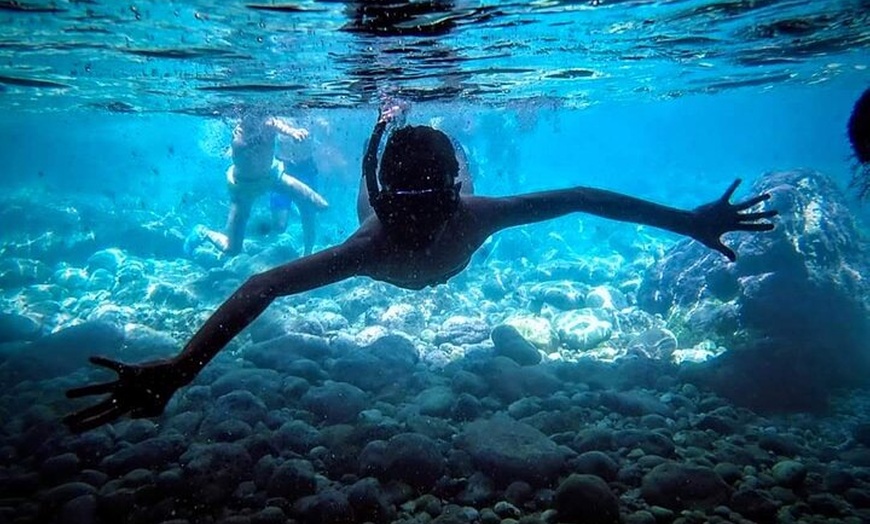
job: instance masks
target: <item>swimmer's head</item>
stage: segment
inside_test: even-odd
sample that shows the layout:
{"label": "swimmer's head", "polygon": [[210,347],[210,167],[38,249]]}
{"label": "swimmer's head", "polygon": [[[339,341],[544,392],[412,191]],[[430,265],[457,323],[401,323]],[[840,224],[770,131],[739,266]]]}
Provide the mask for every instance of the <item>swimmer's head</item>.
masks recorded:
{"label": "swimmer's head", "polygon": [[260,130],[262,128],[269,117],[269,113],[263,108],[251,107],[240,112],[240,117],[239,124],[244,130],[249,131]]}
{"label": "swimmer's head", "polygon": [[385,191],[412,191],[445,188],[453,186],[459,167],[453,145],[447,134],[427,126],[407,126],[397,130],[390,135],[384,150],[380,165],[380,184]]}
{"label": "swimmer's head", "polygon": [[860,163],[865,164],[870,163],[870,89],[867,88],[855,104],[848,123],[848,133],[853,151]]}
{"label": "swimmer's head", "polygon": [[313,155],[313,142],[310,136],[302,139],[298,139],[281,134],[277,134],[275,155],[278,159],[286,162],[297,163],[310,159]]}
{"label": "swimmer's head", "polygon": [[439,230],[450,218],[458,208],[460,200],[460,184],[455,182],[458,171],[458,164],[452,142],[445,134],[430,127],[402,127],[391,135],[387,142],[380,165],[380,189],[370,197],[375,212],[394,242],[409,248],[418,248],[431,242]]}
{"label": "swimmer's head", "polygon": [[865,200],[870,198],[870,89],[866,89],[855,104],[847,126],[849,139],[855,156],[859,163],[852,176],[850,185],[857,190],[859,199]]}

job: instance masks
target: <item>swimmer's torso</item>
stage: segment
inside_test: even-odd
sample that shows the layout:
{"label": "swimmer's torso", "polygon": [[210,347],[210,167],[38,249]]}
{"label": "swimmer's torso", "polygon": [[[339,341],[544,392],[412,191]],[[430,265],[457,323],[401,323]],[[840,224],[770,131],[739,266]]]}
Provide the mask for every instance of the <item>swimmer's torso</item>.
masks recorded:
{"label": "swimmer's torso", "polygon": [[265,179],[270,177],[272,167],[275,138],[276,132],[270,127],[263,127],[258,133],[244,132],[240,126],[233,131],[232,154],[236,182],[252,181]]}
{"label": "swimmer's torso", "polygon": [[462,271],[468,264],[472,256],[486,238],[471,222],[474,217],[460,209],[436,236],[430,244],[422,248],[415,250],[398,247],[389,242],[381,224],[373,217],[364,224],[357,234],[370,237],[374,254],[364,267],[362,273],[377,280],[387,282],[406,289],[418,289],[445,283],[448,279]]}

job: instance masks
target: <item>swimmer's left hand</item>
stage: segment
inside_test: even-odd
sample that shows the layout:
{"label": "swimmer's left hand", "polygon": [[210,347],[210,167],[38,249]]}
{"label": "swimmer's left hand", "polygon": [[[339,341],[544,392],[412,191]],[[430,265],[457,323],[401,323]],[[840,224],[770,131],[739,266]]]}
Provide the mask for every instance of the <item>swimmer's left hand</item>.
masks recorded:
{"label": "swimmer's left hand", "polygon": [[290,128],[288,134],[297,141],[301,141],[307,139],[309,135],[309,131],[305,128]]}
{"label": "swimmer's left hand", "polygon": [[708,247],[721,253],[733,262],[737,259],[734,251],[722,243],[720,239],[721,235],[733,231],[748,231],[752,232],[769,231],[774,228],[774,224],[766,220],[773,218],[779,213],[774,210],[755,212],[744,212],[748,209],[771,198],[769,194],[765,193],[735,204],[730,203],[730,199],[742,180],[736,179],[718,200],[698,207],[693,210],[689,234],[693,238]]}
{"label": "swimmer's left hand", "polygon": [[154,417],[161,414],[169,400],[178,389],[189,381],[172,360],[161,360],[138,364],[126,364],[103,357],[93,357],[89,360],[96,365],[114,371],[119,377],[114,381],[89,385],[68,390],[66,394],[68,398],[79,398],[88,396],[109,394],[109,397],[93,405],[66,416],[63,421],[73,433],[80,433],[101,426],[129,413],[133,418]]}

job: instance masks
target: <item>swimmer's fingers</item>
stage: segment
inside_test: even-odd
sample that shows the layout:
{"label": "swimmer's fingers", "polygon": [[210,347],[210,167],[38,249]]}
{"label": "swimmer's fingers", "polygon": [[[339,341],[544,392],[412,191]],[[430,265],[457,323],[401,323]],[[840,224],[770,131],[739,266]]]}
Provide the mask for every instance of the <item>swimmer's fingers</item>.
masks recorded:
{"label": "swimmer's fingers", "polygon": [[765,193],[762,194],[735,205],[738,210],[743,210],[748,209],[762,202],[766,201],[770,199],[770,194]]}
{"label": "swimmer's fingers", "polygon": [[89,358],[90,362],[95,365],[107,368],[114,371],[119,374],[121,374],[126,371],[129,366],[117,361],[104,357],[94,356]]}
{"label": "swimmer's fingers", "polygon": [[770,223],[741,223],[736,225],[733,229],[735,231],[748,231],[752,232],[769,231],[774,229],[774,224]]}
{"label": "swimmer's fingers", "polygon": [[772,210],[770,211],[747,213],[738,215],[741,222],[749,222],[772,218],[778,215],[778,211]]}
{"label": "swimmer's fingers", "polygon": [[114,381],[105,383],[91,385],[67,390],[66,397],[71,399],[85,397],[83,396],[101,395],[111,393],[116,389],[120,381]]}
{"label": "swimmer's fingers", "polygon": [[734,193],[736,189],[742,181],[740,178],[736,178],[731,184],[720,199],[720,201],[725,202],[725,203],[729,202]]}
{"label": "swimmer's fingers", "polygon": [[735,252],[720,241],[718,239],[716,242],[706,245],[711,248],[717,251],[727,257],[731,262],[735,262],[737,257]]}
{"label": "swimmer's fingers", "polygon": [[108,399],[94,406],[79,411],[63,418],[63,422],[73,433],[81,433],[100,426],[118,418],[130,410],[121,406],[113,399]]}
{"label": "swimmer's fingers", "polygon": [[[121,383],[120,379],[115,381],[96,384],[71,389],[66,392],[67,398],[79,398],[85,396],[100,395],[114,392]],[[114,360],[103,357],[95,356],[88,359],[92,364],[109,369],[117,373],[120,377],[129,372],[129,366]]]}

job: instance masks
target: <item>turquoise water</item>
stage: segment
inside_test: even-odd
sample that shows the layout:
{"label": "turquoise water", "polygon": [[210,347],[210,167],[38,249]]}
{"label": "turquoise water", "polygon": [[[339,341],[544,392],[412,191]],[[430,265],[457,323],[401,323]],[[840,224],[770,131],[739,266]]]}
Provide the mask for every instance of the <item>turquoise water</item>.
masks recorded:
{"label": "turquoise water", "polygon": [[[867,413],[867,209],[848,184],[857,168],[845,131],[854,102],[869,85],[870,9],[866,1],[483,2],[65,2],[0,2],[0,144],[5,167],[0,189],[0,522],[862,522],[870,519],[870,428]],[[299,210],[292,209],[286,232],[272,233],[267,195],[255,203],[241,255],[227,256],[206,242],[185,252],[185,241],[199,224],[221,232],[231,203],[225,179],[234,125],[253,107],[310,129],[320,193],[331,205],[317,215],[315,252],[339,244],[358,228],[356,205],[364,146],[386,97],[409,102],[408,124],[435,126],[455,138],[467,154],[476,194],[498,196],[588,185],[688,210],[719,198],[734,178],[744,179],[732,202],[769,191],[775,231],[725,235],[739,257],[736,263],[672,232],[579,213],[498,233],[482,246],[465,271],[445,284],[413,292],[360,276],[276,301],[155,416],[120,419],[77,435],[62,424],[62,417],[92,403],[65,398],[65,390],[115,378],[87,363],[92,354],[135,363],[175,356],[219,305],[251,276],[303,255]]]}

